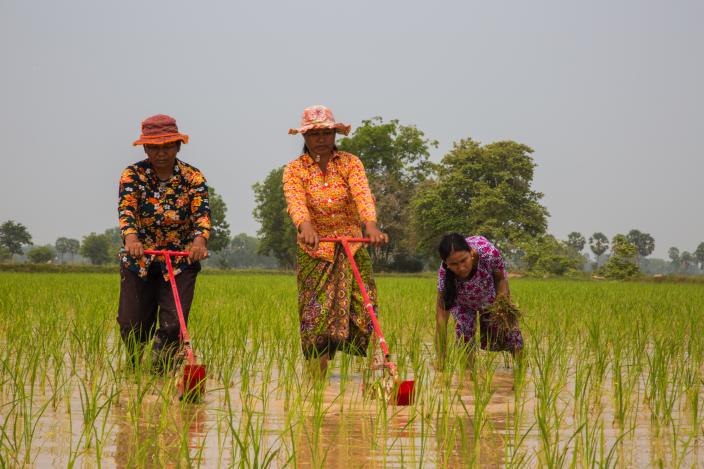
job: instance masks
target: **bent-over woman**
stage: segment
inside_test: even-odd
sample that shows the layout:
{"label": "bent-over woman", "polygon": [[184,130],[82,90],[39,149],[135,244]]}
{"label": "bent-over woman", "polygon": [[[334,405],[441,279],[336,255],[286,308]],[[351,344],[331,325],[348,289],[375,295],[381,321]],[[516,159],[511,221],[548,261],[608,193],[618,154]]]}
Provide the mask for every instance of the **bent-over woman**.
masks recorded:
{"label": "bent-over woman", "polygon": [[508,334],[500,334],[489,322],[487,315],[481,315],[485,308],[493,303],[498,295],[510,296],[508,281],[503,257],[498,249],[483,236],[473,236],[465,237],[456,233],[443,236],[438,249],[442,262],[438,272],[436,315],[436,347],[440,363],[444,363],[448,317],[451,313],[456,322],[455,333],[458,344],[474,344],[478,313],[479,318],[481,348],[493,351],[510,351],[514,356],[523,349],[523,340],[521,332],[517,324]]}
{"label": "bent-over woman", "polygon": [[[320,373],[325,374],[328,362],[338,350],[365,357],[372,330],[372,323],[365,309],[363,300],[344,252],[339,244],[319,241],[321,237],[362,237],[362,225],[367,237],[376,245],[388,242],[388,236],[377,228],[375,203],[370,190],[363,165],[357,156],[337,149],[335,143],[336,133],[348,134],[351,126],[336,122],[331,111],[321,105],[305,108],[299,129],[289,129],[290,134],[302,133],[304,141],[303,153],[285,167],[283,178],[283,185],[289,213],[298,233],[297,268],[298,303],[302,351],[307,360],[318,359]],[[351,248],[367,290],[376,311],[377,295],[369,252],[363,245],[354,243]]]}

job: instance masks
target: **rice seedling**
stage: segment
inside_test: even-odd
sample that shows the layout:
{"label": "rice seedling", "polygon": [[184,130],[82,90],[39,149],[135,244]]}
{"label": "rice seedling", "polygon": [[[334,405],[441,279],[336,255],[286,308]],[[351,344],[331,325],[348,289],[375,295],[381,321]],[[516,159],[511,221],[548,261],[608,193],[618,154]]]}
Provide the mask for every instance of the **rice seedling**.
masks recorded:
{"label": "rice seedling", "polygon": [[209,379],[204,401],[194,404],[177,401],[176,375],[152,375],[147,344],[132,366],[114,322],[118,284],[111,274],[0,274],[0,449],[0,466],[40,465],[47,460],[58,466],[309,467],[475,467],[486,466],[535,467],[650,466],[689,467],[700,463],[700,442],[704,434],[704,337],[699,333],[704,327],[704,293],[697,285],[527,280],[512,281],[512,295],[526,314],[519,318],[526,346],[518,364],[499,353],[472,352],[451,342],[443,369],[438,368],[433,345],[435,283],[430,277],[379,277],[380,319],[402,378],[416,380],[416,400],[410,407],[391,407],[362,393],[362,378],[368,371],[368,360],[340,354],[330,363],[328,376],[318,381],[307,373],[300,350],[295,281],[292,275],[201,275],[189,325],[200,361],[207,365]]}

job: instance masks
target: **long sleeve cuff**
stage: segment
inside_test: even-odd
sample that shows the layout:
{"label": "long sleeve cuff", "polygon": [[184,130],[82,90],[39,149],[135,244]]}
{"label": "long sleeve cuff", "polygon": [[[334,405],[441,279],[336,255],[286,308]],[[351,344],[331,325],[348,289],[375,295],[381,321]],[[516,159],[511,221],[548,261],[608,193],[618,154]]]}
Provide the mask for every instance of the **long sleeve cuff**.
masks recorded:
{"label": "long sleeve cuff", "polygon": [[138,234],[138,230],[134,227],[132,226],[128,226],[123,228],[122,228],[121,232],[123,240],[126,236],[127,236],[131,234]]}
{"label": "long sleeve cuff", "polygon": [[193,235],[193,239],[194,239],[199,236],[201,236],[207,240],[209,240],[210,236],[210,230],[206,229],[197,229],[199,230],[194,230]]}

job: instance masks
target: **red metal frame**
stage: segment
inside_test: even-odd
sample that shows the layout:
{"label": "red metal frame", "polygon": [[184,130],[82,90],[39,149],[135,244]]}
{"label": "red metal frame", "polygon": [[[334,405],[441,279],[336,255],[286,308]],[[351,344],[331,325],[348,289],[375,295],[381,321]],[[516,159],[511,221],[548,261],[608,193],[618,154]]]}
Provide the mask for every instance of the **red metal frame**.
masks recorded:
{"label": "red metal frame", "polygon": [[329,238],[320,238],[319,242],[337,242],[341,243],[351,266],[355,278],[359,287],[365,303],[365,307],[370,317],[376,334],[383,352],[385,361],[384,365],[390,370],[394,377],[397,377],[396,364],[388,361],[389,355],[389,351],[385,340],[369,297],[360,274],[349,245],[350,242],[369,243],[372,241],[368,238],[349,238],[339,237],[337,238],[331,237]]}
{"label": "red metal frame", "polygon": [[195,357],[192,350],[183,312],[181,302],[176,283],[171,260],[171,256],[178,256],[182,257],[189,256],[189,252],[159,250],[145,250],[144,254],[164,256],[168,272],[169,279],[177,311],[180,327],[180,338],[187,356],[188,364],[193,366],[195,363]]}

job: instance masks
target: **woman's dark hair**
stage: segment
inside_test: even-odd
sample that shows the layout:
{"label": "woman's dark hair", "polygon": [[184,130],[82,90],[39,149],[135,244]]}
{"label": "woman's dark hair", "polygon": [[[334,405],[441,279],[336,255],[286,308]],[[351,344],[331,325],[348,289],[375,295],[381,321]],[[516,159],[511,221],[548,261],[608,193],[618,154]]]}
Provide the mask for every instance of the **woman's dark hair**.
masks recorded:
{"label": "woman's dark hair", "polygon": [[464,236],[457,233],[451,233],[446,235],[442,238],[438,247],[438,251],[442,261],[442,265],[445,269],[444,286],[443,284],[444,296],[444,305],[445,309],[451,308],[455,304],[457,293],[455,274],[449,268],[446,263],[447,258],[454,252],[461,251],[472,251]]}
{"label": "woman's dark hair", "polygon": [[[305,154],[309,152],[309,151],[305,143],[303,144],[302,153]],[[333,151],[338,151],[338,148],[336,144],[334,144],[333,147]]]}

